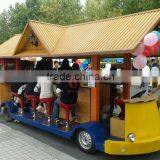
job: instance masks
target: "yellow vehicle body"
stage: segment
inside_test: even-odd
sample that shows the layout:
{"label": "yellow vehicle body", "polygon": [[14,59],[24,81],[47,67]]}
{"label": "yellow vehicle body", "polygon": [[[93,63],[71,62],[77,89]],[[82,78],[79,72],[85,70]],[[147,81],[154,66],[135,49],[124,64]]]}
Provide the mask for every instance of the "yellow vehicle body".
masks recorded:
{"label": "yellow vehicle body", "polygon": [[[125,136],[124,141],[119,141],[107,140],[105,143],[105,152],[109,154],[116,155],[133,155],[144,154],[159,151],[160,149],[160,114],[157,105],[156,100],[153,100],[145,102],[143,101],[133,103],[126,102],[125,119]],[[134,133],[136,138],[134,142],[130,142],[128,139],[128,135],[132,133]]]}

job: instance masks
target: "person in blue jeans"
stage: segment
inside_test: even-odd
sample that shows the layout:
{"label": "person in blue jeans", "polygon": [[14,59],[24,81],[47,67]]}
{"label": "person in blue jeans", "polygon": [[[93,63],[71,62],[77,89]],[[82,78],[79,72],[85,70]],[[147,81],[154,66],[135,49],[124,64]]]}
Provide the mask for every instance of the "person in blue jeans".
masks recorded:
{"label": "person in blue jeans", "polygon": [[57,97],[57,98],[54,102],[54,109],[53,118],[55,121],[59,119],[59,109],[60,97],[61,91],[58,87],[56,91]]}
{"label": "person in blue jeans", "polygon": [[[58,97],[54,102],[54,111],[53,118],[54,120],[58,120],[59,118],[59,106],[60,100]],[[76,118],[76,111],[75,106],[74,106],[71,111],[72,120],[73,122]]]}
{"label": "person in blue jeans", "polygon": [[[57,89],[56,91],[57,95],[57,99],[54,102],[54,111],[53,116],[54,120],[58,120],[59,118],[59,103],[61,102],[65,104],[76,104],[77,102],[78,97],[79,83],[75,82],[71,83],[73,82],[66,81],[68,82],[61,82],[57,85]],[[69,62],[68,59],[64,59],[62,63],[62,65],[60,69],[58,70],[74,70],[69,66]],[[71,111],[72,120],[73,122],[76,118],[76,115],[75,106],[74,106]]]}

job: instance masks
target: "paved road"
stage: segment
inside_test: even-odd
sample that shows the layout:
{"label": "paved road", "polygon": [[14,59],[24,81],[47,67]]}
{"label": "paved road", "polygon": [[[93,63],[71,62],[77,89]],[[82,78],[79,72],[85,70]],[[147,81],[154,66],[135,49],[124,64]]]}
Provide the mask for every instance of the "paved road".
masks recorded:
{"label": "paved road", "polygon": [[39,130],[29,126],[24,125],[20,123],[13,122],[9,123],[5,123],[1,117],[0,120],[0,160],[144,160],[160,160],[160,152],[155,153],[147,155],[137,156],[110,156],[99,152],[94,155],[89,155],[82,152],[78,149],[74,143],[65,139],[59,137]]}

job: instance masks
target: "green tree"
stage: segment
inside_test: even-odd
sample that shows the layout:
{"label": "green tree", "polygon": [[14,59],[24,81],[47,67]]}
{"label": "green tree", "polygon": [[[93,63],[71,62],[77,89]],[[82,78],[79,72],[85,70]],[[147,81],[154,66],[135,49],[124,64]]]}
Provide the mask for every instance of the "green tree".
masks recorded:
{"label": "green tree", "polygon": [[2,43],[7,40],[10,36],[10,28],[8,23],[9,19],[9,17],[7,11],[4,10],[1,14],[0,17],[0,35],[1,33],[0,39],[0,43]]}
{"label": "green tree", "polygon": [[105,17],[114,17],[121,16],[123,13],[123,0],[104,0],[104,5],[105,13]]}
{"label": "green tree", "polygon": [[12,35],[19,33],[21,33],[23,31],[24,27],[26,24],[29,18],[28,19],[28,14],[29,14],[28,10],[25,4],[22,4],[16,3],[15,7],[10,6],[9,10],[8,11],[9,19],[8,23],[10,28],[11,34]]}
{"label": "green tree", "polygon": [[41,15],[40,10],[41,4],[41,0],[26,0],[26,2],[24,3],[16,3],[15,6],[10,6],[8,10],[9,11],[4,11],[0,16],[0,27],[1,35],[2,35],[0,39],[0,43],[4,42],[6,40],[14,35],[22,32],[29,19],[38,20],[40,20]]}
{"label": "green tree", "polygon": [[104,0],[87,0],[86,3],[86,5],[84,9],[85,17],[85,21],[97,20],[100,19],[104,18],[105,13],[104,6]]}
{"label": "green tree", "polygon": [[58,24],[65,25],[100,19],[111,17],[119,16],[142,11],[160,8],[160,0],[86,0],[86,4],[84,7],[81,5],[80,0],[27,0],[23,4],[18,3],[17,2],[15,6],[11,6],[7,11],[3,11],[0,15],[0,34],[1,32],[0,40],[0,44],[15,34],[22,32],[28,20],[32,19],[33,20],[38,20],[46,22]]}
{"label": "green tree", "polygon": [[85,19],[86,21],[95,20],[106,18],[119,16],[122,15],[123,10],[122,9],[122,4],[121,0],[87,0],[86,3],[85,10],[84,8],[85,15]]}
{"label": "green tree", "polygon": [[47,3],[43,3],[41,7],[41,11],[42,15],[43,15],[41,19],[46,22],[54,23],[64,25],[76,23],[82,22],[84,15],[83,17],[82,7],[80,1],[81,0],[49,0],[45,2]]}
{"label": "green tree", "polygon": [[37,20],[39,20],[41,15],[41,11],[40,10],[42,2],[42,0],[26,0],[25,4],[28,11],[28,19]]}
{"label": "green tree", "polygon": [[139,12],[153,9],[160,8],[160,1],[154,0],[123,0],[123,14],[129,14]]}

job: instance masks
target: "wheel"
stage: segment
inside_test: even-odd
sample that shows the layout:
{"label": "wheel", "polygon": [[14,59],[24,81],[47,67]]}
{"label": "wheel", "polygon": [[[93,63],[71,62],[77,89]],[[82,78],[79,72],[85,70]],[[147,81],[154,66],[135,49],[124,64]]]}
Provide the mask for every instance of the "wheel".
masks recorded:
{"label": "wheel", "polygon": [[77,132],[77,136],[76,137],[77,143],[80,149],[85,152],[88,153],[94,153],[95,151],[95,146],[93,140],[91,136],[88,132],[84,130],[81,130]]}
{"label": "wheel", "polygon": [[14,120],[15,119],[11,118],[10,113],[8,107],[4,106],[2,109],[2,113],[4,118],[6,122],[10,122]]}

